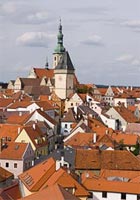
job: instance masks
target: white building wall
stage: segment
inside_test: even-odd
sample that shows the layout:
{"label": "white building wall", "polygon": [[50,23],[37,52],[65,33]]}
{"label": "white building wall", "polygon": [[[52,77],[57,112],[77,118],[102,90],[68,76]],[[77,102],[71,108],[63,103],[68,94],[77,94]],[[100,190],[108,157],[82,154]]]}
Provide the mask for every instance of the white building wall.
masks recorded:
{"label": "white building wall", "polygon": [[[110,116],[111,120],[112,119],[118,120],[117,119],[121,122],[121,125],[120,126],[123,131],[125,131],[127,124],[127,123],[119,114],[114,108],[112,108],[105,113]],[[116,126],[116,128],[117,128],[117,127]]]}
{"label": "white building wall", "polygon": [[[115,193],[107,192],[107,198],[103,198],[102,196],[102,192],[93,192],[93,198],[91,199],[96,200],[122,200],[121,197],[121,193],[117,193],[113,192]],[[126,194],[126,200],[137,200],[137,195],[133,194]]]}
{"label": "white building wall", "polygon": [[113,129],[114,131],[116,128],[116,120],[114,119],[108,118],[105,116],[101,114],[100,116],[104,124],[108,126],[108,127]]}
{"label": "white building wall", "polygon": [[[6,160],[0,159],[0,166],[14,174],[14,178],[17,178],[19,174],[21,174],[23,171],[23,161],[21,160]],[[14,163],[17,163],[17,168],[14,168]],[[6,163],[9,163],[9,167],[6,167]]]}
{"label": "white building wall", "polygon": [[[61,122],[61,134],[63,134],[65,136],[69,135],[72,128],[71,129],[71,124],[73,123],[69,122]],[[66,126],[65,127],[65,125],[66,125]]]}

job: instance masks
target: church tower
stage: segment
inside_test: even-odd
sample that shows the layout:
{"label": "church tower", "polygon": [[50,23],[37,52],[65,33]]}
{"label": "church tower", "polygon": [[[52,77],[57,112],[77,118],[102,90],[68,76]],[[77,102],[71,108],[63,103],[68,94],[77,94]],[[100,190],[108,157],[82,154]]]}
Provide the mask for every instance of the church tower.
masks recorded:
{"label": "church tower", "polygon": [[65,49],[63,45],[63,37],[62,28],[61,21],[60,19],[59,29],[57,37],[57,45],[54,51],[53,56],[53,67],[54,69],[57,65],[60,59],[60,58],[65,51]]}
{"label": "church tower", "polygon": [[59,32],[57,37],[58,39],[57,46],[55,50],[54,57],[54,69],[55,87],[55,92],[58,97],[62,99],[66,99],[70,94],[74,92],[74,84],[75,70],[68,52],[67,52],[63,46],[63,41],[62,26],[60,22],[59,28]]}

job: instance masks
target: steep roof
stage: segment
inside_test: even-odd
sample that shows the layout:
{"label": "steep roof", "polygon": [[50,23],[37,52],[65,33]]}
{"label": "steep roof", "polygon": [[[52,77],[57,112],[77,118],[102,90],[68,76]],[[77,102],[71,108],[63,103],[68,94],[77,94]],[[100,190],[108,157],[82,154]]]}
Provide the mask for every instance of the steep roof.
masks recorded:
{"label": "steep roof", "polygon": [[6,181],[8,178],[13,177],[14,179],[14,177],[13,173],[12,173],[5,169],[1,167],[0,168],[0,182]]}
{"label": "steep roof", "polygon": [[75,196],[64,189],[64,188],[57,184],[49,186],[48,187],[40,191],[33,194],[20,199],[19,200],[45,200],[43,199],[48,200],[56,199],[59,200],[79,200],[79,198],[75,197]]}
{"label": "steep roof", "polygon": [[40,190],[40,189],[52,175],[55,171],[55,162],[53,158],[49,158],[49,159],[44,161],[37,165],[31,168],[20,175],[19,174],[19,178],[22,182],[28,189],[29,190],[33,192],[34,190],[34,192]]}
{"label": "steep roof", "polygon": [[127,107],[121,106],[117,106],[119,107],[114,107],[114,108],[127,122],[132,123],[139,121],[138,120],[131,111],[126,108]]}
{"label": "steep roof", "polygon": [[11,124],[13,125],[7,124],[2,124],[1,128],[0,129],[0,137],[2,138],[6,138],[6,140],[10,141],[14,141],[16,138],[19,132],[22,128],[22,126],[18,125]]}
{"label": "steep roof", "polygon": [[19,187],[18,183],[14,183],[14,184],[6,188],[2,189],[1,188],[0,195],[0,200],[12,200],[10,199],[16,200],[20,198],[21,198],[20,190]]}
{"label": "steep roof", "polygon": [[97,150],[88,150],[78,149],[76,150],[75,167],[77,169],[96,169],[100,170],[101,168],[108,169],[127,170],[140,170],[140,161],[138,158],[128,151],[122,150],[124,151],[118,150],[103,150],[105,151]]}
{"label": "steep roof", "polygon": [[27,149],[28,144],[26,143],[10,142],[9,143],[5,145],[2,149],[2,152],[0,154],[0,159],[15,160],[22,160],[24,154],[26,149]]}
{"label": "steep roof", "polygon": [[58,61],[58,65],[54,68],[57,69],[61,69],[74,70],[74,66],[73,65],[70,57],[68,52],[66,51],[62,54],[62,58],[61,56],[59,63]]}
{"label": "steep roof", "polygon": [[54,69],[48,69],[50,68],[44,69],[46,68],[42,69],[44,68],[33,68],[34,71],[38,79],[39,78],[43,78],[44,77],[49,78],[53,78],[54,74]]}
{"label": "steep roof", "polygon": [[111,192],[115,192],[131,194],[139,194],[140,189],[140,185],[136,183],[116,181],[110,181],[101,179],[93,178],[87,178],[84,182],[83,184],[86,188],[87,189],[91,191],[98,191],[103,192],[101,191]]}
{"label": "steep roof", "polygon": [[46,185],[51,186],[49,185],[54,185],[56,183],[60,185],[65,188],[75,188],[75,196],[80,197],[84,196],[88,196],[88,193],[83,186],[82,186],[69,174],[64,170],[61,168],[55,172],[46,183]]}
{"label": "steep roof", "polygon": [[71,122],[75,123],[76,121],[76,116],[74,115],[76,115],[73,108],[69,108],[68,111],[64,116],[61,121],[64,122]]}

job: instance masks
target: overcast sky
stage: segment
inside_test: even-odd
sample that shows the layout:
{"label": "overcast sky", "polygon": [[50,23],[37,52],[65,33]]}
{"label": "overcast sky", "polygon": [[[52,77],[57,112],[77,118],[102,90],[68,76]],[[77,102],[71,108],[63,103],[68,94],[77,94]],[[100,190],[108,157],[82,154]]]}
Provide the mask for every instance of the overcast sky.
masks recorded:
{"label": "overcast sky", "polygon": [[106,85],[135,85],[140,86],[140,0],[69,0],[71,1],[63,0],[0,0],[0,81],[8,82],[9,80],[13,80],[19,77],[26,77],[32,67],[45,67],[46,57],[48,57],[50,69],[52,66],[52,54],[56,45],[59,20],[61,16],[64,38],[64,47],[68,50],[75,68],[78,78],[81,83],[108,84]]}

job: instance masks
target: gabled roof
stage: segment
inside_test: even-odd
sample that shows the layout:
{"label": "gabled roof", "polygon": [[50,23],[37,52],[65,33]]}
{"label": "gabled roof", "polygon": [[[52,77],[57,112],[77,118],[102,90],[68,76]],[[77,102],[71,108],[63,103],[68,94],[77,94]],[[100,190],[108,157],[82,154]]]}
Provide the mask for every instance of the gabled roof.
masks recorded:
{"label": "gabled roof", "polygon": [[103,150],[105,151],[97,150],[88,150],[78,149],[76,150],[75,167],[77,169],[93,169],[100,170],[101,168],[106,169],[126,170],[140,170],[140,161],[138,158],[128,151],[124,150]]}
{"label": "gabled roof", "polygon": [[0,108],[5,108],[9,106],[9,105],[13,103],[13,99],[7,98],[9,99],[3,98],[1,98],[0,101]]}
{"label": "gabled roof", "polygon": [[61,69],[74,70],[74,66],[73,65],[70,57],[68,52],[66,51],[62,54],[62,58],[61,56],[59,63],[58,61],[58,65],[54,68],[57,69]]}
{"label": "gabled roof", "polygon": [[116,181],[112,181],[104,180],[101,178],[87,178],[84,182],[83,184],[86,188],[87,190],[94,191],[102,192],[104,191],[114,193],[112,192],[117,193],[135,194],[139,194],[140,189],[140,185],[136,183],[127,182],[119,181],[120,182]]}
{"label": "gabled roof", "polygon": [[66,113],[61,121],[64,122],[71,122],[75,123],[76,121],[76,115],[73,108],[69,108],[67,113]]}
{"label": "gabled roof", "polygon": [[55,184],[50,186],[49,186],[46,188],[40,191],[33,194],[20,199],[18,200],[55,200],[53,199],[62,200],[78,200],[80,199],[76,197],[72,194],[64,189],[64,188],[57,184]]}
{"label": "gabled roof", "polygon": [[30,101],[26,101],[22,100],[24,101],[18,101],[14,102],[11,106],[8,107],[8,109],[13,109],[22,108],[26,108],[33,103]]}
{"label": "gabled roof", "polygon": [[55,171],[55,172],[48,180],[45,185],[48,186],[50,186],[56,184],[56,183],[60,185],[64,188],[75,188],[75,190],[74,195],[78,197],[78,196],[80,197],[84,196],[88,196],[88,193],[83,186],[82,186],[69,174],[64,170],[61,167],[59,170]]}
{"label": "gabled roof", "polygon": [[9,178],[11,177],[14,178],[14,174],[7,170],[1,167],[0,168],[0,182],[4,182],[5,181]]}
{"label": "gabled roof", "polygon": [[0,194],[0,200],[16,200],[20,198],[21,198],[20,190],[19,187],[18,183],[14,183],[14,184],[10,186],[3,189],[1,189]]}
{"label": "gabled roof", "polygon": [[2,138],[6,138],[6,140],[11,141],[15,141],[16,138],[19,132],[20,130],[21,132],[22,126],[13,124],[12,125],[8,124],[2,124],[0,130],[0,137]]}
{"label": "gabled roof", "polygon": [[53,78],[54,74],[54,69],[48,69],[50,68],[47,69],[43,68],[45,69],[41,68],[33,68],[34,71],[38,79],[39,78],[43,78],[44,77],[49,78]]}
{"label": "gabled roof", "polygon": [[[47,145],[47,141],[45,140],[44,142],[43,137],[47,136],[45,135],[47,134],[43,134],[43,133],[40,129],[35,123],[33,126],[31,126],[23,128],[23,130],[25,130],[27,134],[36,148],[43,147],[41,146],[46,146]],[[40,139],[42,140],[38,143],[34,140],[39,138]]]}
{"label": "gabled roof", "polygon": [[39,86],[41,82],[42,79],[38,78],[19,78],[19,79],[21,82],[23,88],[26,86]]}
{"label": "gabled roof", "polygon": [[40,190],[46,182],[52,175],[53,173],[54,175],[55,169],[55,162],[53,158],[49,158],[49,159],[44,161],[37,165],[31,168],[20,175],[19,176],[20,181],[26,186],[29,191],[34,192]]}
{"label": "gabled roof", "polygon": [[38,109],[35,111],[33,112],[37,112],[45,118],[51,123],[54,125],[58,124],[57,123],[56,121],[47,114],[39,109]]}
{"label": "gabled roof", "polygon": [[128,122],[131,123],[137,122],[138,120],[131,111],[126,108],[127,107],[121,106],[117,106],[119,107],[113,107],[121,116],[123,118]]}
{"label": "gabled roof", "polygon": [[26,123],[30,118],[32,114],[33,113],[29,114],[30,113],[26,114],[28,113],[24,114],[21,115],[19,114],[14,114],[8,117],[7,121],[5,122],[8,124],[18,124],[22,125]]}
{"label": "gabled roof", "polygon": [[5,144],[2,149],[2,152],[0,154],[0,159],[15,160],[22,160],[23,158],[23,156],[27,148],[28,145],[30,145],[26,143],[10,142],[6,144]]}
{"label": "gabled roof", "polygon": [[79,132],[77,133],[69,139],[66,141],[64,145],[67,146],[80,147],[84,147],[89,146],[87,147],[93,146],[93,137],[94,133],[81,133]]}

